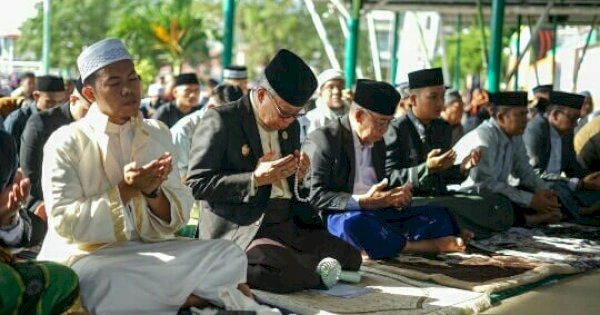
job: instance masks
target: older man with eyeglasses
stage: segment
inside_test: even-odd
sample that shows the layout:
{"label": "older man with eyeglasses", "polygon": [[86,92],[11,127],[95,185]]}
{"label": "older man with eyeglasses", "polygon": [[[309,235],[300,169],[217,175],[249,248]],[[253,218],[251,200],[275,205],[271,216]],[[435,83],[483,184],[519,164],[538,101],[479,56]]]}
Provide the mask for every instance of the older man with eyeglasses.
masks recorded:
{"label": "older man with eyeglasses", "polygon": [[336,259],[343,269],[356,270],[362,265],[359,252],[341,240],[329,234],[323,229],[318,217],[304,200],[299,191],[310,164],[308,156],[300,153],[300,127],[296,119],[316,88],[317,82],[311,70],[298,56],[287,50],[280,50],[267,66],[257,88],[239,100],[207,111],[201,123],[204,128],[197,130],[193,137],[187,184],[192,188],[195,199],[206,201],[207,205],[202,208],[199,230],[200,238],[222,238],[232,240],[245,250],[248,258],[248,282],[251,287],[274,292],[283,293],[326,286],[330,283],[331,274],[316,268],[324,261],[332,261],[327,257]]}
{"label": "older man with eyeglasses", "polygon": [[563,206],[568,212],[572,218],[577,218],[582,215],[590,215],[600,211],[600,172],[588,173],[577,161],[573,143],[574,139],[574,132],[585,97],[581,95],[557,91],[552,91],[549,95],[549,104],[545,113],[538,115],[528,124],[523,137],[530,163],[543,180],[550,184],[557,193]]}
{"label": "older man with eyeglasses", "polygon": [[326,218],[328,231],[363,251],[372,259],[392,258],[404,253],[431,253],[462,251],[472,236],[471,231],[461,231],[446,208],[434,206],[411,207],[412,195],[412,186],[408,184],[398,187],[388,186],[385,169],[385,158],[386,148],[383,137],[388,129],[400,97],[399,93],[390,85],[384,82],[363,79],[357,81],[354,101],[348,114],[311,133],[303,145],[303,151],[307,152],[314,164],[310,174],[311,196],[310,200],[313,207],[321,210]]}

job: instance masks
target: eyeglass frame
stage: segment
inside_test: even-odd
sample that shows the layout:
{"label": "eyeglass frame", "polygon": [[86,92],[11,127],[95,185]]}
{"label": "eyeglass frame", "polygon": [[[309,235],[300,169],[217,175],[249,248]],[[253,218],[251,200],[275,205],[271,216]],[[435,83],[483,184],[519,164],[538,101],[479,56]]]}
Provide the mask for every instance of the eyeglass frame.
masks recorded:
{"label": "eyeglass frame", "polygon": [[367,109],[362,109],[365,113],[373,118],[373,122],[376,127],[379,128],[388,128],[391,123],[393,119],[386,120],[386,121],[382,123],[382,122],[379,121],[380,118],[375,116],[375,113]]}
{"label": "eyeglass frame", "polygon": [[277,112],[278,116],[282,119],[288,119],[292,118],[296,119],[305,115],[303,114],[305,113],[301,112],[301,111],[295,114],[285,114],[283,113],[279,104],[276,99],[271,93],[275,93],[269,90],[270,89],[263,88],[270,99]]}

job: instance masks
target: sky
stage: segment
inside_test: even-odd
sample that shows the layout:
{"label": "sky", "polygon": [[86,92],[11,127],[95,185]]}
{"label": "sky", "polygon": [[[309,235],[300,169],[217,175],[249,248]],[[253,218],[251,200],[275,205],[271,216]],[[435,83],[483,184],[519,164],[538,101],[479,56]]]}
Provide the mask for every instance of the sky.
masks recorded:
{"label": "sky", "polygon": [[0,20],[0,35],[14,34],[18,34],[18,29],[23,22],[36,14],[35,7],[34,8],[35,3],[41,2],[41,0],[0,0],[0,7],[3,7],[5,12]]}

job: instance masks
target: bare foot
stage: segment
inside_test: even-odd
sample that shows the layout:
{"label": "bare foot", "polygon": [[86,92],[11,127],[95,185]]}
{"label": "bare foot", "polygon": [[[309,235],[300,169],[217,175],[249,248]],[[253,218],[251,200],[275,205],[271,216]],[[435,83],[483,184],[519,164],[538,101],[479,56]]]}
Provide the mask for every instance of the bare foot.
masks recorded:
{"label": "bare foot", "polygon": [[467,246],[474,237],[476,235],[471,231],[467,229],[462,229],[459,236],[464,240],[466,246]]}
{"label": "bare foot", "polygon": [[237,289],[240,291],[246,296],[252,299],[253,299],[252,291],[251,290],[249,286],[245,283],[239,283]]}
{"label": "bare foot", "polygon": [[183,306],[181,307],[184,308],[195,307],[201,309],[209,305],[211,303],[204,299],[193,294],[191,294],[187,299]]}
{"label": "bare foot", "polygon": [[445,252],[464,252],[466,247],[466,243],[462,237],[452,236],[447,236],[439,238],[433,240],[437,248],[438,252],[444,253]]}
{"label": "bare foot", "polygon": [[529,215],[525,215],[526,223],[526,224],[531,226],[556,223],[560,222],[562,215],[561,213],[552,212],[550,213],[546,213]]}

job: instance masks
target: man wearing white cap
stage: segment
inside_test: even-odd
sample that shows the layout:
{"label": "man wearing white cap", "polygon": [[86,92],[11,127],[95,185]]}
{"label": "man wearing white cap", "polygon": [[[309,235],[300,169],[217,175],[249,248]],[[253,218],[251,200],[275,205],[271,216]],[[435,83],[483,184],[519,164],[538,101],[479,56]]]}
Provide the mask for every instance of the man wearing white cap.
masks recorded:
{"label": "man wearing white cap", "polygon": [[131,57],[121,41],[116,39],[105,39],[84,49],[77,61],[84,86],[82,92],[92,103],[87,115],[81,120],[59,129],[50,137],[45,148],[43,165],[42,186],[49,224],[48,233],[40,253],[40,259],[63,262],[72,267],[80,278],[82,305],[92,314],[175,314],[180,307],[203,306],[208,302],[229,309],[256,310],[261,307],[242,293],[248,287],[238,285],[246,280],[246,260],[243,250],[227,241],[175,240],[174,233],[188,220],[193,198],[188,188],[182,185],[178,170],[171,165],[176,158],[169,131],[165,125],[157,121],[144,119],[139,115],[140,97],[140,81]]}
{"label": "man wearing white cap", "polygon": [[318,128],[322,127],[327,123],[345,115],[349,109],[349,104],[345,103],[342,97],[342,92],[345,85],[345,81],[342,71],[335,69],[327,69],[318,75],[317,79],[318,83],[318,87],[317,89],[319,96],[316,102],[316,107],[307,113],[306,117],[310,122],[307,132],[307,134]]}
{"label": "man wearing white cap", "polygon": [[247,67],[245,66],[230,65],[223,70],[223,83],[238,85],[242,90],[245,96],[248,92],[248,86]]}

